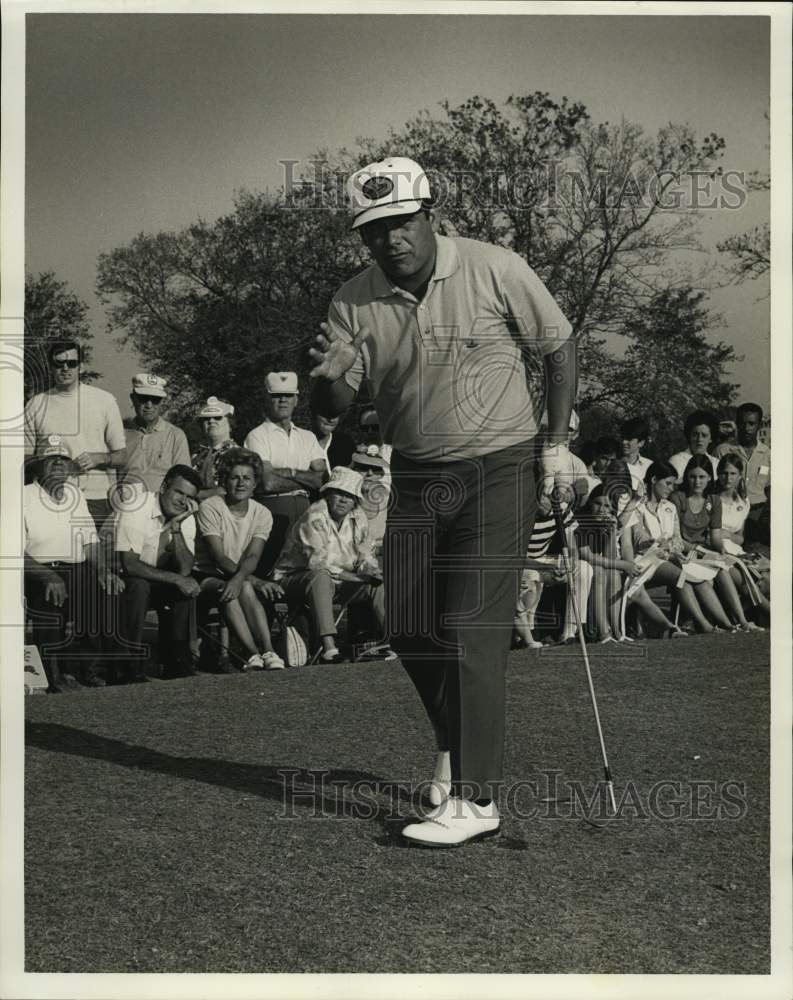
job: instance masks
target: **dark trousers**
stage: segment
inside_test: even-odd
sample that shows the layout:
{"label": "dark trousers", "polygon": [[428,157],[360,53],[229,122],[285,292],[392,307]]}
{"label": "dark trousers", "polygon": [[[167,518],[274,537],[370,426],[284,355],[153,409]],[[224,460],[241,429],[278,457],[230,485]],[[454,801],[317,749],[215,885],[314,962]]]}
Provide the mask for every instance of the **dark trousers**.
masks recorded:
{"label": "dark trousers", "polygon": [[165,651],[166,656],[187,656],[190,628],[190,617],[194,599],[186,596],[174,585],[149,582],[141,578],[128,576],[125,580],[125,589],[121,598],[123,633],[128,658],[135,672],[142,674],[149,657],[149,649],[143,645],[143,634],[146,614],[149,609],[154,609],[158,612],[160,649]]}
{"label": "dark trousers", "polygon": [[265,543],[256,573],[259,577],[268,577],[271,571],[281,553],[291,527],[308,508],[310,504],[309,498],[304,495],[279,496],[275,495],[262,495],[255,498],[269,510],[273,518],[273,525],[270,535]]}
{"label": "dark trousers", "polygon": [[[86,678],[96,675],[101,654],[101,637],[106,618],[108,599],[99,587],[94,568],[87,563],[50,563],[48,568],[62,580],[66,588],[67,598],[60,608],[45,600],[45,580],[37,574],[25,573],[24,589],[28,613],[32,620],[34,641],[39,650],[48,680],[52,683],[57,682],[61,671]],[[71,623],[71,631],[67,630],[67,623]]]}
{"label": "dark trousers", "polygon": [[416,688],[435,731],[439,749],[450,750],[454,791],[469,798],[495,798],[502,775],[505,702],[505,672],[519,579],[535,513],[534,442],[517,445],[477,459],[444,463],[415,463],[396,453],[391,457],[393,507],[389,513],[384,546],[386,615],[391,642]]}

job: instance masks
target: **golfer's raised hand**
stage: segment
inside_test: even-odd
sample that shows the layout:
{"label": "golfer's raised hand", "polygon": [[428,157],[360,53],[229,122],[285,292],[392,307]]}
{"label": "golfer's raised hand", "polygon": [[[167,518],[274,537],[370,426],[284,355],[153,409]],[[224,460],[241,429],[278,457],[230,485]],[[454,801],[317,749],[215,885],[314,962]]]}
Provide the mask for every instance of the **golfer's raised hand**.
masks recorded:
{"label": "golfer's raised hand", "polygon": [[312,379],[322,378],[330,382],[334,382],[345,374],[353,365],[358,355],[362,342],[366,335],[366,330],[362,329],[356,334],[352,341],[346,341],[328,327],[327,323],[320,324],[322,333],[315,338],[315,346],[309,349],[309,355],[317,364],[310,370],[309,375]]}

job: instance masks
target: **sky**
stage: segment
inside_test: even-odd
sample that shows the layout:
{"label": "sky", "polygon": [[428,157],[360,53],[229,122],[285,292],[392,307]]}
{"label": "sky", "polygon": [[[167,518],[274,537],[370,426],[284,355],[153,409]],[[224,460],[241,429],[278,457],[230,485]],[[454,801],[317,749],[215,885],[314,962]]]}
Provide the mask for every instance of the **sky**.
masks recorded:
{"label": "sky", "polygon": [[[436,112],[442,99],[456,105],[476,93],[500,103],[508,96],[541,90],[585,103],[594,121],[635,121],[651,133],[670,121],[689,123],[700,136],[714,131],[726,139],[725,169],[765,171],[768,167],[769,18],[761,16],[593,16],[116,14],[36,14],[27,16],[26,85],[26,271],[52,270],[88,303],[95,340],[93,365],[104,374],[99,385],[115,393],[127,415],[129,380],[141,366],[137,357],[106,332],[106,317],[94,294],[97,255],[129,242],[139,232],[179,229],[200,217],[210,220],[231,209],[235,189],[276,190],[282,182],[281,160],[307,161],[317,149],[354,146],[357,136],[380,137],[424,109]],[[742,398],[769,404],[769,290],[765,280],[713,291],[708,302],[725,323],[711,335],[734,346],[744,358],[731,373]],[[716,260],[715,242],[768,219],[768,196],[756,193],[741,210],[709,212],[702,225],[702,240],[712,249],[702,260]]]}

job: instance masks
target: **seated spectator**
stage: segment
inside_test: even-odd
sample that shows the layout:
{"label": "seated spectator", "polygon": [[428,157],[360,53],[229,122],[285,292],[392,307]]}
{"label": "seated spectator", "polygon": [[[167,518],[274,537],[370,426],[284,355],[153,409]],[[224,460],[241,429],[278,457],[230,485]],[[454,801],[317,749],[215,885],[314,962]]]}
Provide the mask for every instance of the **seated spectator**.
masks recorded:
{"label": "seated spectator", "polygon": [[135,412],[134,425],[126,431],[126,462],[120,477],[126,486],[134,485],[154,494],[159,490],[167,471],[175,465],[188,465],[190,461],[189,447],[185,433],[160,415],[167,395],[165,379],[149,373],[139,373],[133,377],[130,398]]}
{"label": "seated spectator", "polygon": [[390,489],[387,481],[389,466],[376,445],[365,446],[359,445],[353,455],[351,467],[363,477],[361,508],[369,520],[369,536],[374,555],[381,560],[390,493]]}
{"label": "seated spectator", "polygon": [[380,636],[385,633],[385,612],[381,570],[371,550],[368,518],[360,508],[362,475],[339,465],[332,472],[329,480],[320,489],[322,498],[310,506],[292,528],[287,542],[273,575],[282,584],[289,605],[307,605],[321,643],[321,660],[325,663],[339,662],[342,658],[336,644],[337,631],[332,610],[335,598],[348,603],[368,603]]}
{"label": "seated spectator", "polygon": [[[527,548],[526,557],[527,564],[521,573],[519,591],[515,615],[513,621],[515,637],[513,647],[524,645],[530,648],[538,648],[542,645],[533,635],[538,605],[545,586],[562,583],[567,585],[567,575],[561,554],[561,544],[558,535],[556,519],[553,515],[550,498],[544,494],[538,501],[538,509]],[[592,566],[578,558],[574,543],[574,532],[577,526],[571,501],[575,495],[571,488],[562,486],[561,490],[569,499],[563,503],[562,521],[573,562],[573,576],[576,588],[574,595],[567,589],[564,622],[558,642],[563,645],[575,643],[577,625],[573,603],[574,596],[582,622],[586,620],[588,600],[593,576]]]}
{"label": "seated spectator", "polygon": [[[105,596],[111,597],[123,591],[123,583],[105,564],[94,522],[82,492],[76,482],[79,466],[70,456],[69,449],[57,435],[50,435],[37,446],[36,454],[31,460],[33,482],[24,487],[23,519],[24,523],[24,588],[27,607],[33,618],[33,633],[52,692],[62,692],[86,686],[101,687],[106,683],[98,671],[102,652],[100,637],[108,620]],[[81,670],[60,671],[60,663],[70,660]],[[66,622],[73,624],[71,641],[67,640]],[[80,672],[80,681],[73,675]]]}
{"label": "seated spectator", "polygon": [[297,427],[291,420],[298,401],[298,378],[295,372],[270,372],[266,378],[267,394],[265,398],[266,420],[249,432],[244,441],[245,448],[258,454],[263,464],[263,477],[255,498],[273,515],[273,527],[264,549],[257,576],[268,578],[281,552],[290,529],[309,507],[311,494],[316,493],[327,475],[325,454],[312,431]]}
{"label": "seated spectator", "polygon": [[[225,450],[217,475],[224,492],[222,496],[212,496],[200,504],[196,516],[198,532],[195,573],[201,587],[200,604],[206,606],[218,604],[224,619],[247,655],[245,669],[284,669],[284,662],[273,650],[267,618],[258,595],[272,601],[283,594],[279,585],[258,578],[254,574],[272,526],[272,516],[268,510],[251,498],[262,473],[261,461],[256,454],[242,449]],[[220,667],[223,672],[234,672],[228,657],[221,657]]]}
{"label": "seated spectator", "polygon": [[745,403],[738,407],[736,414],[737,424],[737,445],[721,444],[715,451],[716,456],[720,458],[726,453],[731,452],[738,455],[744,462],[744,478],[750,510],[745,529],[747,545],[755,540],[755,527],[757,522],[763,515],[766,502],[766,487],[770,484],[771,468],[771,452],[769,447],[758,439],[759,432],[763,419],[763,409],[756,403]]}
{"label": "seated spectator", "polygon": [[708,579],[697,579],[682,572],[685,548],[681,536],[677,508],[670,500],[676,481],[676,471],[669,463],[655,462],[648,470],[645,481],[645,499],[639,504],[623,530],[622,541],[622,556],[629,561],[636,561],[644,572],[630,584],[627,594],[630,599],[644,600],[638,589],[650,581],[673,588],[682,608],[701,633],[711,633],[715,630],[702,608],[721,627],[732,629]]}
{"label": "seated spectator", "polygon": [[320,446],[325,454],[325,462],[328,475],[336,465],[350,466],[355,447],[355,443],[352,437],[344,431],[339,431],[338,427],[342,416],[326,417],[312,410],[311,421],[311,429],[315,435]]}
{"label": "seated spectator", "polygon": [[686,467],[693,455],[707,455],[711,463],[713,476],[716,476],[717,459],[709,453],[716,434],[717,420],[712,412],[704,410],[695,410],[686,417],[683,429],[684,435],[688,445],[686,449],[671,456],[669,462],[676,471],[676,483],[681,485]]}
{"label": "seated spectator", "polygon": [[622,443],[622,458],[626,462],[631,477],[633,491],[642,495],[644,488],[644,479],[648,468],[652,465],[652,460],[642,455],[641,451],[649,437],[649,427],[645,419],[641,417],[636,417],[625,420],[622,424],[620,431]]}
{"label": "seated spectator", "polygon": [[148,680],[141,648],[146,612],[155,607],[159,615],[160,647],[165,655],[164,679],[194,675],[189,642],[189,622],[194,600],[200,592],[199,583],[191,576],[194,560],[196,528],[194,514],[198,506],[196,498],[202,483],[198,475],[190,466],[176,465],[167,471],[158,492],[134,492],[120,507],[116,523],[115,549],[120,557],[126,588],[122,596],[122,636],[127,646],[130,662],[128,679],[136,683]]}
{"label": "seated spectator", "polygon": [[[601,642],[627,641],[621,619],[621,600],[623,584],[642,575],[643,570],[639,563],[622,555],[620,544],[620,530],[614,506],[604,485],[593,489],[581,518],[576,535],[580,557],[594,567],[593,589],[593,603],[596,629]],[[664,638],[686,635],[672,623],[649,597],[643,588],[639,587],[632,595],[632,599],[652,623],[657,626]]]}
{"label": "seated spectator", "polygon": [[191,465],[198,473],[203,483],[197,499],[202,501],[211,497],[223,495],[223,489],[218,480],[218,467],[223,457],[229,449],[238,447],[232,437],[232,418],[234,414],[234,406],[225,400],[211,395],[196,416],[202,431],[204,442],[191,457]]}
{"label": "seated spectator", "polygon": [[602,436],[595,441],[596,452],[596,456],[592,464],[592,473],[599,477],[608,465],[622,454],[622,449],[620,443],[616,438],[609,436]]}
{"label": "seated spectator", "polygon": [[[677,509],[684,551],[697,555],[705,555],[704,549],[711,549],[719,553],[725,552],[722,534],[722,509],[720,496],[712,492],[711,456],[699,454],[691,457],[684,472],[683,489],[673,493],[670,498]],[[711,579],[724,606],[740,628],[746,631],[757,630],[757,626],[747,621],[734,582],[724,561],[698,560],[704,565],[696,567],[703,588],[711,586]],[[723,619],[717,623],[731,629],[733,624],[725,614]],[[694,568],[688,564],[683,568],[686,572]]]}
{"label": "seated spectator", "polygon": [[724,551],[738,560],[729,571],[739,592],[750,599],[754,605],[761,607],[766,614],[770,614],[768,595],[770,591],[769,573],[758,569],[758,560],[745,551],[744,527],[750,510],[743,475],[743,462],[739,455],[728,452],[719,459],[717,482],[712,484],[712,492],[720,498],[722,512],[722,538]]}

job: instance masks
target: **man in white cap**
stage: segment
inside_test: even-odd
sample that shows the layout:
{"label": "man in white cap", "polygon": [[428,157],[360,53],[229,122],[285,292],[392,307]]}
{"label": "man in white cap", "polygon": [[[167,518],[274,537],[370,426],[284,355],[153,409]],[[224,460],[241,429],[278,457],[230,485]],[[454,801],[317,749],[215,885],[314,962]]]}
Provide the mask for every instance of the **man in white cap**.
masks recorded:
{"label": "man in white cap", "polygon": [[147,492],[157,493],[168,470],[175,465],[190,465],[190,453],[186,436],[182,430],[162,417],[161,411],[167,395],[165,379],[151,373],[139,373],[133,377],[130,397],[135,413],[134,427],[126,431],[127,456],[123,479],[126,484],[133,484],[143,487]]}
{"label": "man in white cap", "polygon": [[[402,833],[412,843],[438,847],[454,846],[498,832],[500,821],[496,800],[501,779],[504,736],[505,671],[518,579],[535,510],[534,457],[539,452],[543,488],[549,490],[567,455],[568,424],[576,390],[575,352],[570,325],[540,279],[516,253],[491,244],[434,234],[429,180],[419,164],[405,157],[391,157],[356,172],[348,183],[354,223],[375,262],[341,287],[330,305],[328,320],[312,351],[313,402],[318,411],[333,415],[349,407],[364,379],[378,413],[384,441],[394,447],[391,462],[394,496],[385,541],[385,592],[390,639],[418,691],[436,734],[438,753],[431,797],[435,808],[423,821],[409,824]],[[532,364],[545,372],[545,398],[529,389],[525,369]],[[549,414],[547,435],[537,434],[544,401]]]}
{"label": "man in white cap", "polygon": [[325,454],[314,433],[293,425],[292,418],[298,399],[298,380],[296,372],[270,372],[266,377],[265,421],[250,431],[244,441],[244,447],[259,455],[263,464],[263,481],[255,496],[273,515],[273,527],[264,549],[256,575],[267,576],[276,562],[290,528],[309,506],[311,492],[317,492],[327,474]]}
{"label": "man in white cap", "polygon": [[27,454],[32,454],[39,440],[56,433],[60,438],[74,461],[80,487],[99,532],[111,511],[107,493],[116,483],[116,469],[123,467],[125,460],[125,438],[123,424],[117,401],[109,392],[81,382],[82,348],[76,340],[54,341],[49,347],[48,358],[52,381],[52,388],[31,398],[24,410],[25,445]]}

